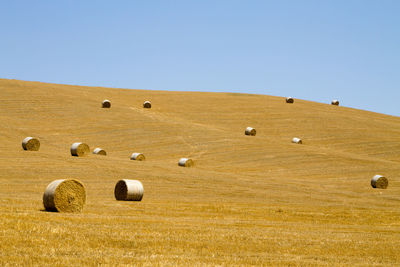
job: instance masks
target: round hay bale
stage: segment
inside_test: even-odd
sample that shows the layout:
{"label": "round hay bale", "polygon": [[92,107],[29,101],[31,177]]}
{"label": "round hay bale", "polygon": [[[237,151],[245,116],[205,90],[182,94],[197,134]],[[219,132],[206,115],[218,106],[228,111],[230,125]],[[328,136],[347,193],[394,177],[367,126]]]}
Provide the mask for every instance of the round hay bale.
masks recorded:
{"label": "round hay bale", "polygon": [[181,158],[178,163],[179,166],[184,167],[192,167],[194,164],[193,160],[188,158]]}
{"label": "round hay bale", "polygon": [[141,153],[133,153],[130,158],[132,159],[130,160],[134,160],[143,161],[145,160],[145,156]]}
{"label": "round hay bale", "polygon": [[245,131],[245,135],[255,136],[256,134],[256,129],[255,129],[251,127],[247,127]]}
{"label": "round hay bale", "polygon": [[90,153],[90,149],[88,145],[84,143],[77,142],[72,145],[70,151],[71,149],[71,155],[74,156],[80,157],[85,156]]}
{"label": "round hay bale", "polygon": [[106,151],[100,148],[96,148],[95,150],[94,148],[93,154],[101,155],[105,155],[103,156],[107,155]]}
{"label": "round hay bale", "polygon": [[111,106],[111,102],[110,101],[106,99],[107,100],[103,100],[102,104],[102,108],[110,108]]}
{"label": "round hay bale", "polygon": [[151,102],[149,101],[145,101],[143,105],[144,108],[151,108]]}
{"label": "round hay bale", "polygon": [[118,181],[115,187],[114,193],[116,200],[133,201],[141,201],[143,197],[144,190],[143,186],[141,182],[137,180],[132,180],[124,179],[119,181]]}
{"label": "round hay bale", "polygon": [[379,175],[375,175],[371,180],[371,185],[373,188],[377,188],[386,189],[388,186],[388,179],[386,177]]}
{"label": "round hay bale", "polygon": [[335,99],[333,101],[332,99],[331,105],[334,105],[339,106],[339,101]]}
{"label": "round hay bale", "polygon": [[294,103],[294,99],[291,97],[287,97],[286,99],[286,103]]}
{"label": "round hay bale", "polygon": [[38,151],[40,147],[40,141],[38,139],[31,137],[26,137],[22,142],[22,146],[24,150],[33,151]]}
{"label": "round hay bale", "polygon": [[302,140],[300,138],[296,138],[296,137],[292,139],[292,143],[301,144],[302,144]]}
{"label": "round hay bale", "polygon": [[60,179],[52,182],[48,185],[44,193],[43,198],[43,202],[44,206],[47,211],[70,212],[79,212],[83,209],[86,199],[85,187],[80,181],[73,179]]}

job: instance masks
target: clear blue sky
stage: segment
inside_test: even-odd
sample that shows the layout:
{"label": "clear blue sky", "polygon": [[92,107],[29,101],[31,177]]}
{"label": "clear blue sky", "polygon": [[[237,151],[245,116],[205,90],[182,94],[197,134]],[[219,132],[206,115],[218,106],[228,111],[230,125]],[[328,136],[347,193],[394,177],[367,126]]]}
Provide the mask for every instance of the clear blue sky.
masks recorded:
{"label": "clear blue sky", "polygon": [[201,91],[225,91],[288,96],[321,102],[329,102],[334,98],[340,99],[342,105],[400,116],[400,0],[394,0],[239,0],[226,0],[92,1],[16,0],[0,2],[0,78],[7,78],[58,83],[128,88]]}

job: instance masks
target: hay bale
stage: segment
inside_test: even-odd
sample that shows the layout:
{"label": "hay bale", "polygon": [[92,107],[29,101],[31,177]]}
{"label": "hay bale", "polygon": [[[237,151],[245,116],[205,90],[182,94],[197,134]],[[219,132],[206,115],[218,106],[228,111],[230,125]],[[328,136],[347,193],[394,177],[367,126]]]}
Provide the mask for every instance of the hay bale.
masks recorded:
{"label": "hay bale", "polygon": [[302,144],[302,140],[300,138],[296,138],[296,137],[292,139],[292,143],[301,144]]}
{"label": "hay bale", "polygon": [[339,101],[335,99],[333,101],[332,99],[331,105],[335,105],[339,106]]}
{"label": "hay bale", "polygon": [[184,167],[192,167],[194,164],[193,160],[188,158],[181,158],[178,163],[179,166]]}
{"label": "hay bale", "polygon": [[44,206],[47,211],[70,212],[79,212],[83,209],[86,199],[85,187],[80,181],[73,179],[60,179],[52,182],[48,185],[44,193],[43,198],[43,202]]}
{"label": "hay bale", "polygon": [[388,186],[388,179],[386,177],[379,175],[375,175],[371,180],[371,185],[373,188],[377,188],[386,189]]}
{"label": "hay bale", "polygon": [[31,137],[26,137],[22,142],[22,146],[24,150],[33,151],[38,151],[40,147],[40,141],[38,139]]}
{"label": "hay bale", "polygon": [[111,106],[111,102],[110,101],[106,99],[107,100],[103,100],[102,104],[102,108],[110,108]]}
{"label": "hay bale", "polygon": [[144,191],[143,186],[141,182],[137,180],[132,180],[124,179],[119,181],[118,181],[115,187],[114,193],[116,200],[133,201],[140,201],[142,200]]}
{"label": "hay bale", "polygon": [[294,103],[294,99],[291,97],[287,97],[286,99],[286,103]]}
{"label": "hay bale", "polygon": [[95,150],[94,148],[93,154],[102,155],[107,155],[106,151],[100,148],[96,148]]}
{"label": "hay bale", "polygon": [[151,108],[151,102],[149,101],[145,101],[143,105],[144,108]]}
{"label": "hay bale", "polygon": [[255,136],[256,134],[256,129],[255,129],[251,127],[247,127],[245,131],[245,135]]}
{"label": "hay bale", "polygon": [[90,153],[90,149],[88,145],[84,143],[77,142],[72,145],[70,151],[71,149],[71,155],[74,156],[81,157],[86,155]]}
{"label": "hay bale", "polygon": [[143,161],[145,160],[145,156],[141,153],[133,153],[130,158],[132,159],[130,160],[134,160]]}

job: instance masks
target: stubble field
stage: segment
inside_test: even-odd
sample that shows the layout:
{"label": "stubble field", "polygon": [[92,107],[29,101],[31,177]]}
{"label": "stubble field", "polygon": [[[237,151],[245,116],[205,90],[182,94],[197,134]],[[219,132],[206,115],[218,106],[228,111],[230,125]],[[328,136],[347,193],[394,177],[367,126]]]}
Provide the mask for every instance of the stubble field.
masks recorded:
{"label": "stubble field", "polygon": [[[0,79],[0,265],[114,265],[175,266],[245,266],[249,265],[298,266],[316,265],[327,266],[387,266],[400,264],[400,179],[400,118],[364,111],[295,99],[295,104],[286,104],[282,97],[225,93],[206,93],[133,90],[72,86]],[[57,213],[44,211],[42,197],[45,188],[52,180],[72,178],[82,181],[86,188],[87,202],[82,213]],[[140,202],[116,201],[113,194],[115,183],[121,179],[138,179],[144,184],[144,199]],[[108,156],[71,157],[69,150],[73,142],[85,142],[93,149],[99,146],[107,151]],[[27,135],[39,138],[42,146],[38,152],[24,151],[20,143]],[[369,181],[377,173],[389,178],[389,187],[385,190],[372,188]],[[191,157],[195,162],[194,168],[183,168],[176,165],[181,157]],[[131,152],[142,152],[147,161],[138,162],[129,159]],[[247,125],[256,128],[258,134],[253,137],[243,135]],[[101,102],[105,99],[111,100],[111,109],[101,109]],[[300,145],[291,143],[292,137],[301,137],[304,143]],[[152,101],[152,109],[142,109],[144,100]]]}

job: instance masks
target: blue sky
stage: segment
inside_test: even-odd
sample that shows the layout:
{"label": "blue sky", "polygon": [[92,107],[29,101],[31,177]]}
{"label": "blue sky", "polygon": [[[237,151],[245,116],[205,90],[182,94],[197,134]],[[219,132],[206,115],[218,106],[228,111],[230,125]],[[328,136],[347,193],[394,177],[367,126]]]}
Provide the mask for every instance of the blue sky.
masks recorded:
{"label": "blue sky", "polygon": [[24,1],[17,0],[0,2],[0,77],[5,78],[71,84],[144,89],[196,91],[224,91],[287,96],[321,102],[329,102],[334,98],[341,100],[341,105],[400,116],[399,98],[400,92],[400,0],[293,0],[267,1],[252,0],[134,1],[56,1],[52,0]]}

